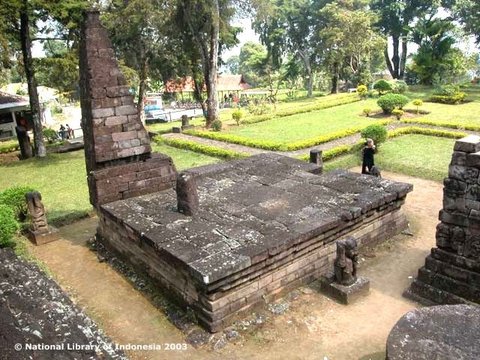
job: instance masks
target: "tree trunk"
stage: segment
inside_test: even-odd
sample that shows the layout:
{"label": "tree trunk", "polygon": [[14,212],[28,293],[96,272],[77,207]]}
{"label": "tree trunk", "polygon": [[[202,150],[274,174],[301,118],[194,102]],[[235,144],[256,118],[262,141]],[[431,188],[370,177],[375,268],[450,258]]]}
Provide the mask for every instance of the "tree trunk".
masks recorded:
{"label": "tree trunk", "polygon": [[388,70],[393,78],[394,75],[394,71],[390,58],[388,51],[388,44],[386,44],[385,47],[384,51],[384,55]]}
{"label": "tree trunk", "polygon": [[210,127],[213,122],[218,119],[218,101],[217,86],[219,39],[219,20],[220,22],[219,4],[218,0],[213,0],[212,20],[210,38],[210,43],[208,67],[208,71],[205,76],[207,91],[207,113],[206,128]]}
{"label": "tree trunk", "polygon": [[313,97],[313,81],[312,70],[309,57],[308,58],[308,54],[306,54],[302,51],[298,51],[298,53],[304,64],[307,78],[307,97],[309,98]]}
{"label": "tree trunk", "polygon": [[400,45],[399,36],[395,35],[396,36],[392,36],[393,44],[393,52],[392,61],[393,67],[394,73],[393,71],[392,77],[395,79],[399,79],[400,75],[400,62],[399,49]]}
{"label": "tree trunk", "polygon": [[35,151],[35,155],[38,157],[46,157],[46,148],[44,143],[41,120],[41,112],[37,90],[37,86],[33,64],[31,49],[31,44],[28,11],[28,0],[23,0],[23,4],[20,15],[20,35],[22,52],[26,78],[27,80],[30,106],[32,115]]}
{"label": "tree trunk", "polygon": [[137,110],[140,119],[143,124],[145,123],[145,111],[144,113],[145,102],[144,102],[146,90],[146,85],[148,70],[148,60],[145,56],[142,60],[142,62],[139,76],[140,78],[138,96]]}
{"label": "tree trunk", "polygon": [[339,71],[339,63],[337,62],[335,62],[333,66],[333,72],[332,81],[331,94],[337,94],[338,92]]}
{"label": "tree trunk", "polygon": [[405,34],[402,38],[402,42],[401,44],[402,48],[400,65],[399,74],[399,79],[401,79],[403,80],[405,76],[405,71],[407,56],[407,43],[408,45],[407,37]]}

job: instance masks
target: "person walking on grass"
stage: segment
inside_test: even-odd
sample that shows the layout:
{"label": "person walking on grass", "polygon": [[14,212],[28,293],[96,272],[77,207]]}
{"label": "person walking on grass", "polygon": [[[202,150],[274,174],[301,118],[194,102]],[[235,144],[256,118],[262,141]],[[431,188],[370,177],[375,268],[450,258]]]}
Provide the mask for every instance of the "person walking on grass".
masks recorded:
{"label": "person walking on grass", "polygon": [[362,174],[370,174],[374,165],[374,158],[375,148],[374,141],[371,139],[367,139],[366,144],[362,151]]}

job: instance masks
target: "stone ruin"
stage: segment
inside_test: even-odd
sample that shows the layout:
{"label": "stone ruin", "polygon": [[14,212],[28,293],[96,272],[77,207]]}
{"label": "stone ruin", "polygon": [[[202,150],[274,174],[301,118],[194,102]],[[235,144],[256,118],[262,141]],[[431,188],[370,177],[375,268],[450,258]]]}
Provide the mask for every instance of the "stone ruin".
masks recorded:
{"label": "stone ruin", "polygon": [[156,281],[173,298],[194,309],[200,323],[213,332],[220,330],[234,320],[237,314],[332,271],[337,239],[353,235],[360,247],[382,241],[399,233],[408,225],[401,208],[412,185],[336,170],[320,177],[321,165],[309,163],[275,154],[262,154],[245,159],[191,169],[180,174],[177,181],[174,167],[170,158],[163,155],[151,155],[147,134],[139,122],[122,75],[118,70],[105,30],[100,25],[97,13],[88,13],[83,27],[81,48],[82,106],[86,158],[91,199],[99,215],[98,239],[110,250]]}
{"label": "stone ruin", "polygon": [[443,209],[439,212],[439,223],[436,230],[436,248],[431,249],[431,254],[427,256],[425,266],[419,269],[418,276],[404,295],[427,305],[438,304],[464,304],[475,303],[480,304],[480,143],[480,136],[471,135],[456,141],[449,169],[448,176],[444,181]]}
{"label": "stone ruin", "polygon": [[36,191],[25,193],[25,198],[27,205],[28,216],[31,222],[31,224],[27,234],[28,238],[36,245],[42,245],[53,241],[58,240],[58,230],[48,224],[46,214],[45,208],[42,202],[42,198],[40,193]]}
{"label": "stone ruin", "polygon": [[134,97],[131,95],[124,76],[118,66],[113,49],[106,30],[100,23],[98,12],[87,12],[81,31],[80,56],[80,78],[82,121],[82,128],[84,136],[86,164],[89,188],[90,202],[96,207],[105,203],[162,190],[172,187],[175,181],[176,172],[171,158],[162,154],[152,154],[149,136],[141,121],[134,103]]}

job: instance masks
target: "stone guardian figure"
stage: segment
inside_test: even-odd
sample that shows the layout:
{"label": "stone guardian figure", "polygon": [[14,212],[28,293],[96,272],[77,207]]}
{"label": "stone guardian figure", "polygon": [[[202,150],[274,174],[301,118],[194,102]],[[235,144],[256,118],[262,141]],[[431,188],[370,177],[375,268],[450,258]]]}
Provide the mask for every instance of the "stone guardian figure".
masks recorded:
{"label": "stone guardian figure", "polygon": [[36,245],[40,245],[57,240],[58,238],[58,230],[55,228],[48,225],[46,215],[45,208],[42,202],[42,198],[40,193],[36,191],[28,192],[25,196],[27,203],[28,212],[32,223],[28,236]]}
{"label": "stone guardian figure", "polygon": [[334,265],[335,281],[342,285],[349,286],[353,284],[357,281],[358,248],[357,241],[353,237],[349,237],[342,240],[337,241],[337,256],[335,260]]}

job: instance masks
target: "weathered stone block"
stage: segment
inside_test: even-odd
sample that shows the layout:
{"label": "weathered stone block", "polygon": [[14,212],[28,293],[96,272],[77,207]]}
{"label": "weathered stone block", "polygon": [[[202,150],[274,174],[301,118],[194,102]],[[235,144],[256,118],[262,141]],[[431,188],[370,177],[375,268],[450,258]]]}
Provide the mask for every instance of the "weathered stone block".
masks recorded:
{"label": "weathered stone block", "polygon": [[467,153],[463,152],[454,151],[452,155],[452,157],[450,165],[454,165],[465,166],[467,165]]}
{"label": "weathered stone block", "polygon": [[114,115],[114,109],[112,108],[99,108],[92,110],[92,116],[95,118],[106,118]]}
{"label": "weathered stone block", "polygon": [[468,136],[461,139],[457,140],[454,146],[454,151],[459,151],[467,153],[474,153],[480,151],[480,136],[474,135],[468,135]]}
{"label": "weathered stone block", "polygon": [[119,106],[115,107],[115,115],[119,116],[124,115],[132,115],[137,114],[137,109],[132,105],[121,105],[123,106]]}

